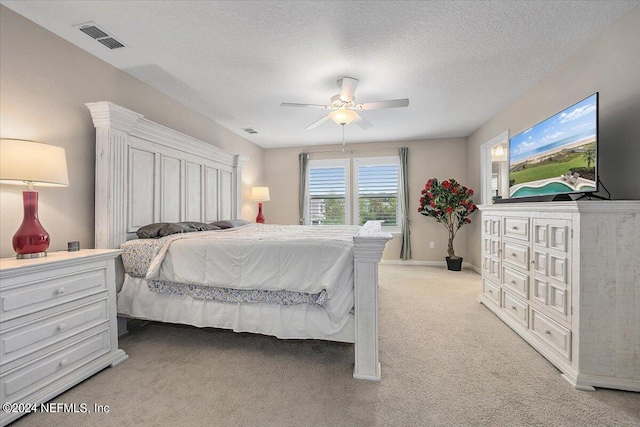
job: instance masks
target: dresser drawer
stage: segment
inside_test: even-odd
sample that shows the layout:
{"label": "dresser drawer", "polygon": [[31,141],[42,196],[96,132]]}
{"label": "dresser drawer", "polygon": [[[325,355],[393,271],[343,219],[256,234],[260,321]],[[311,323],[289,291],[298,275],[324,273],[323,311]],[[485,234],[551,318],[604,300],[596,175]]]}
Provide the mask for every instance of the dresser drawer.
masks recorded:
{"label": "dresser drawer", "polygon": [[503,284],[507,287],[513,292],[526,299],[528,298],[528,281],[529,279],[527,275],[518,272],[506,266],[503,266]]}
{"label": "dresser drawer", "polygon": [[493,236],[494,237],[500,237],[500,217],[485,217],[483,220],[483,230],[484,234]]}
{"label": "dresser drawer", "polygon": [[483,280],[483,294],[486,296],[497,305],[500,306],[501,302],[501,288],[486,280]]}
{"label": "dresser drawer", "polygon": [[106,270],[102,268],[81,271],[51,278],[46,277],[0,290],[0,314],[3,321],[5,321],[67,302],[90,294],[99,292],[106,289]]}
{"label": "dresser drawer", "polygon": [[516,239],[525,241],[529,241],[529,218],[516,218],[510,217],[508,218],[504,218],[504,236]]}
{"label": "dresser drawer", "polygon": [[[4,371],[11,369],[19,364],[23,364],[52,351],[63,345],[65,340],[79,333],[108,321],[108,305],[107,294],[105,290],[99,300],[75,306],[56,314],[23,324],[19,326],[3,331],[0,340],[0,364]],[[19,359],[18,363],[11,363]]]}
{"label": "dresser drawer", "polygon": [[503,260],[516,266],[528,271],[529,269],[529,248],[525,246],[514,243],[508,242],[503,242]]}
{"label": "dresser drawer", "polygon": [[565,253],[569,253],[569,244],[570,226],[571,222],[564,220],[534,219],[533,228],[533,242],[535,245]]}
{"label": "dresser drawer", "polygon": [[109,352],[109,330],[102,330],[80,341],[74,343],[44,357],[10,371],[0,377],[0,401],[5,402],[17,402],[36,391],[59,379],[85,364]]}
{"label": "dresser drawer", "polygon": [[528,327],[528,319],[529,315],[528,312],[529,308],[527,304],[516,297],[505,291],[502,295],[503,295],[503,304],[504,310],[511,314],[512,316],[525,326]]}
{"label": "dresser drawer", "polygon": [[497,257],[499,256],[500,243],[499,239],[489,237],[485,236],[483,239],[483,249],[484,253],[492,256]]}
{"label": "dresser drawer", "polygon": [[499,283],[500,281],[500,277],[501,273],[499,267],[499,259],[488,256],[483,256],[483,271],[494,280]]}
{"label": "dresser drawer", "polygon": [[568,260],[565,255],[560,256],[550,253],[549,252],[548,259],[548,276],[553,279],[557,280],[563,283],[568,283]]}
{"label": "dresser drawer", "polygon": [[533,278],[532,293],[531,300],[541,304],[548,305],[548,281],[535,277]]}
{"label": "dresser drawer", "polygon": [[567,359],[571,360],[571,331],[565,328],[549,318],[540,313],[534,309],[531,310],[531,328],[536,336]]}

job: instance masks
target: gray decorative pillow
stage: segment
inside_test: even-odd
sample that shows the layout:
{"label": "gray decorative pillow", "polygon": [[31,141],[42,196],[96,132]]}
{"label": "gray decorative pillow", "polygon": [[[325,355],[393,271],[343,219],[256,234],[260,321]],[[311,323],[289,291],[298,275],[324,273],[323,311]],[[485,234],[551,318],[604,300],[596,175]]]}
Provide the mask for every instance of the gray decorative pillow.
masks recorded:
{"label": "gray decorative pillow", "polygon": [[190,231],[203,231],[218,230],[221,228],[220,227],[210,224],[199,222],[187,221],[189,222],[180,222],[175,224],[183,226],[185,227]]}
{"label": "gray decorative pillow", "polygon": [[157,238],[161,237],[160,234],[160,230],[170,224],[167,223],[152,223],[154,224],[149,224],[140,228],[136,232],[137,236],[142,239],[145,238]]}
{"label": "gray decorative pillow", "polygon": [[226,229],[246,225],[251,223],[248,221],[236,219],[237,220],[229,220],[217,221],[210,224],[211,225],[219,227],[221,229]]}
{"label": "gray decorative pillow", "polygon": [[201,231],[218,230],[221,228],[219,227],[205,223],[195,222],[181,222],[179,223],[156,223],[147,225],[140,228],[136,233],[139,238],[159,238],[174,234],[181,233]]}
{"label": "gray decorative pillow", "polygon": [[197,230],[188,229],[190,228],[180,223],[169,223],[164,227],[159,230],[159,237],[164,237],[169,235],[188,232]]}

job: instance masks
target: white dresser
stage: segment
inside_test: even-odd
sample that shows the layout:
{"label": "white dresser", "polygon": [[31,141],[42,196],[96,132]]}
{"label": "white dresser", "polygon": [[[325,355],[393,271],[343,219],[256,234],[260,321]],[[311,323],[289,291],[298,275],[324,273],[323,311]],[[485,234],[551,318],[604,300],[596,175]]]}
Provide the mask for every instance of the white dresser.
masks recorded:
{"label": "white dresser", "polygon": [[[0,259],[0,400],[2,404],[15,403],[39,404],[49,400],[106,367],[115,365],[127,359],[126,353],[118,348],[116,319],[115,270],[115,259],[121,252],[117,250],[84,250],[75,252],[52,252],[45,258],[26,260]],[[17,410],[18,404],[13,409],[0,411],[0,420],[2,427],[25,413]]]}
{"label": "white dresser", "polygon": [[482,213],[482,252],[483,288],[479,300],[559,369],[566,380],[578,389],[589,390],[599,387],[640,391],[640,201],[575,201],[569,202],[514,203],[478,206]]}

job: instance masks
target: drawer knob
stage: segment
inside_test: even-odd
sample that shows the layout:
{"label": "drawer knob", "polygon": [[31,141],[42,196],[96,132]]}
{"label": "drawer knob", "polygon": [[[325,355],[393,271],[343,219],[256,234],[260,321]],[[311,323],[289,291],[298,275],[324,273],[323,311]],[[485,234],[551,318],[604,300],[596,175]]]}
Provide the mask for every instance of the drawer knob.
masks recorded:
{"label": "drawer knob", "polygon": [[516,257],[517,255],[517,254],[512,252],[511,255],[512,257]]}
{"label": "drawer knob", "polygon": [[514,285],[516,285],[516,281],[515,280],[511,280],[511,282],[510,283]]}
{"label": "drawer knob", "polygon": [[65,289],[66,288],[62,287],[58,289],[57,292],[60,296],[61,295],[65,293]]}
{"label": "drawer knob", "polygon": [[512,230],[518,230],[518,227],[516,226],[512,226]]}
{"label": "drawer knob", "polygon": [[547,329],[545,329],[544,332],[545,334],[550,335],[551,333],[551,331]]}
{"label": "drawer knob", "polygon": [[493,293],[493,289],[492,291],[490,288],[489,293]]}
{"label": "drawer knob", "polygon": [[513,306],[512,304],[511,309],[516,310],[517,310],[516,306]]}
{"label": "drawer knob", "polygon": [[69,361],[70,360],[65,358],[60,361],[60,366],[63,367],[67,365],[68,365]]}
{"label": "drawer knob", "polygon": [[67,328],[67,324],[65,323],[61,323],[58,327],[59,330],[62,331],[66,329]]}

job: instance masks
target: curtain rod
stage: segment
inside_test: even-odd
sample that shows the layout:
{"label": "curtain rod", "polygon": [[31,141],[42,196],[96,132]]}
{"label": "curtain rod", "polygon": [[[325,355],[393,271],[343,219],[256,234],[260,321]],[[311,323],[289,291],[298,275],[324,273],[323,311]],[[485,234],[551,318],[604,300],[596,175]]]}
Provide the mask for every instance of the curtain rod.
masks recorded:
{"label": "curtain rod", "polygon": [[405,147],[395,147],[391,148],[381,148],[359,149],[353,149],[349,150],[345,149],[346,150],[339,149],[331,150],[309,151],[304,151],[308,154],[327,153],[350,153],[366,151],[380,151],[397,150],[400,148],[407,148]]}

